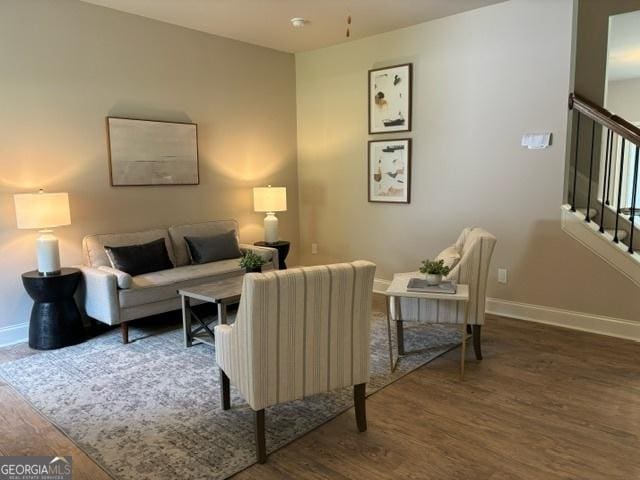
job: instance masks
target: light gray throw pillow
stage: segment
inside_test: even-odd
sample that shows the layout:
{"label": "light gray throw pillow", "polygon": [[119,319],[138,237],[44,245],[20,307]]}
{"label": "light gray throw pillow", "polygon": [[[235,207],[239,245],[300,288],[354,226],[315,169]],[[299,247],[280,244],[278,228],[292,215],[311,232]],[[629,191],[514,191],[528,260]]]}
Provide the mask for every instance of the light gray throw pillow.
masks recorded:
{"label": "light gray throw pillow", "polygon": [[184,238],[188,249],[192,264],[200,264],[229,259],[239,258],[242,254],[240,250],[235,230],[231,230],[227,233],[209,236],[185,236]]}

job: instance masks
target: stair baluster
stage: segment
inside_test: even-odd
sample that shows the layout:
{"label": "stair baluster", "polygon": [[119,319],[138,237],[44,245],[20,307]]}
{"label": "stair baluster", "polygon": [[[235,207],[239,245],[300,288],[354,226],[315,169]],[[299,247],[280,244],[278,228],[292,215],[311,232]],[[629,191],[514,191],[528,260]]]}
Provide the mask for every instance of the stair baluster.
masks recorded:
{"label": "stair baluster", "polygon": [[576,211],[576,198],[577,184],[578,168],[578,164],[580,132],[580,125],[581,115],[580,111],[577,111],[576,142],[574,168],[574,173],[572,194],[571,211],[574,212]]}
{"label": "stair baluster", "polygon": [[618,232],[619,220],[621,211],[622,191],[623,182],[624,162],[625,143],[626,139],[622,137],[621,151],[620,160],[619,183],[618,188],[618,195],[616,212],[615,227],[613,242],[615,243],[619,243]]}
{"label": "stair baluster", "polygon": [[632,254],[634,253],[633,244],[634,246],[634,232],[635,228],[634,221],[636,214],[636,206],[637,194],[638,178],[639,160],[640,150],[640,146],[636,145],[636,150],[634,171],[630,215],[630,224],[631,222],[629,245],[628,251]]}
{"label": "stair baluster", "polygon": [[615,132],[611,131],[611,141],[609,145],[608,158],[609,158],[608,173],[607,190],[605,203],[610,206],[611,186],[610,186],[612,175],[613,153],[613,147],[614,133]]}
{"label": "stair baluster", "polygon": [[590,158],[589,173],[588,186],[587,203],[585,217],[585,222],[589,223],[591,222],[590,213],[591,199],[593,168],[593,162],[595,139],[595,135],[596,121],[594,120],[592,121],[591,140]]}
{"label": "stair baluster", "polygon": [[605,163],[603,171],[604,177],[602,187],[602,198],[601,211],[600,226],[599,230],[601,234],[605,232],[604,225],[604,215],[605,207],[604,207],[607,188],[609,177],[608,179],[607,172],[608,166],[610,159],[610,145],[612,141],[612,131],[607,128],[607,133],[605,155]]}

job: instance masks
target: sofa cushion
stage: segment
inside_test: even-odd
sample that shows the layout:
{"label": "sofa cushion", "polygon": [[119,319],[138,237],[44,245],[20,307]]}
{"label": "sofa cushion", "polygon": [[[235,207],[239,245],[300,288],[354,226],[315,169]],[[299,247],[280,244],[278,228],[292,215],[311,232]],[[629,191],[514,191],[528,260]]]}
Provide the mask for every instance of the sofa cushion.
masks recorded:
{"label": "sofa cushion", "polygon": [[174,268],[168,254],[164,238],[160,238],[147,243],[123,246],[104,246],[105,250],[113,268],[127,273],[133,276]]}
{"label": "sofa cushion", "polygon": [[184,236],[187,246],[192,264],[199,264],[237,258],[242,256],[239,246],[236,231],[232,230],[222,234],[209,236]]}
{"label": "sofa cushion", "polygon": [[178,289],[215,281],[226,275],[243,272],[237,259],[232,259],[198,265],[191,265],[140,275],[133,277],[133,283],[130,289],[119,291],[120,306],[124,308],[160,301],[176,297]]}
{"label": "sofa cushion", "polygon": [[173,245],[174,261],[174,265],[178,267],[191,264],[186,242],[184,236],[208,236],[217,235],[234,230],[238,233],[238,223],[234,220],[219,220],[193,224],[176,225],[172,226],[168,229],[168,233],[171,239]]}
{"label": "sofa cushion", "polygon": [[177,264],[173,255],[173,249],[167,229],[157,229],[130,233],[99,234],[87,236],[83,239],[83,252],[85,259],[85,265],[93,267],[98,267],[103,266],[110,267],[111,264],[104,249],[105,245],[118,247],[122,246],[147,243],[160,238],[164,238],[168,253],[173,265]]}

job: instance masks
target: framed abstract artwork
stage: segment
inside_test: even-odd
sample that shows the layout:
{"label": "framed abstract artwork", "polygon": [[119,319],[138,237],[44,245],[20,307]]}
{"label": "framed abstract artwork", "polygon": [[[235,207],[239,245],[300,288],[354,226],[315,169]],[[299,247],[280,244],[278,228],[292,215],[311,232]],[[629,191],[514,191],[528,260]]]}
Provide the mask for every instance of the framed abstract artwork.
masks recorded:
{"label": "framed abstract artwork", "polygon": [[405,132],[411,130],[412,73],[412,63],[369,70],[368,102],[369,120],[369,134],[396,132]]}
{"label": "framed abstract artwork", "polygon": [[397,203],[410,203],[411,157],[411,138],[403,139],[368,141],[368,202]]}
{"label": "framed abstract artwork", "polygon": [[111,117],[107,117],[107,129],[111,186],[181,185],[199,185],[198,147],[197,142],[197,124]]}

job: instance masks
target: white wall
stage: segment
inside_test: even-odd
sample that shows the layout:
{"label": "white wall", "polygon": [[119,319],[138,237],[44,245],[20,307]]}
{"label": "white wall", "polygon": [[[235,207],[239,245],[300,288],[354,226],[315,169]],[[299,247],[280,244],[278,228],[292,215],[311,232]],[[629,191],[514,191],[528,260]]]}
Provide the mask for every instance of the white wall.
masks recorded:
{"label": "white wall", "polygon": [[[44,188],[50,191],[67,191],[70,195],[72,226],[58,229],[64,266],[81,262],[80,240],[85,234],[116,231],[134,231],[177,223],[234,217],[241,222],[241,240],[248,242],[262,239],[262,214],[253,213],[251,186],[271,184],[288,186],[289,211],[279,214],[282,237],[293,241],[292,259],[295,263],[298,230],[296,158],[295,71],[293,55],[238,42],[72,0],[0,1],[0,334],[24,335],[26,329],[6,329],[27,322],[31,303],[21,285],[20,273],[35,268],[34,232],[16,230],[12,194]],[[201,182],[200,186],[110,187],[105,124],[108,115],[176,121],[190,121],[198,124]]]}
{"label": "white wall", "polygon": [[[633,284],[560,230],[560,206],[562,202],[567,125],[567,99],[571,80],[573,0],[514,0],[504,3],[345,44],[296,55],[298,130],[298,169],[301,197],[301,260],[307,264],[362,258],[377,262],[379,276],[389,278],[394,272],[415,270],[421,261],[454,241],[462,227],[479,224],[499,238],[490,275],[489,295],[500,299],[635,320],[640,319],[640,304],[631,300],[638,295]],[[414,63],[413,131],[408,134],[368,136],[367,131],[367,69],[407,62]],[[367,139],[413,137],[412,202],[409,206],[367,203]],[[553,147],[542,151],[529,151],[518,146],[522,133],[553,131]],[[497,267],[509,269],[509,284],[497,284]],[[319,255],[311,255],[311,243],[319,243]]]}
{"label": "white wall", "polygon": [[633,123],[640,123],[640,78],[615,81],[608,81],[606,96],[606,108],[623,118]]}
{"label": "white wall", "polygon": [[577,0],[578,7],[576,41],[575,64],[575,92],[600,105],[604,105],[606,78],[606,62],[607,56],[609,20],[610,16],[640,10],[640,0]]}

